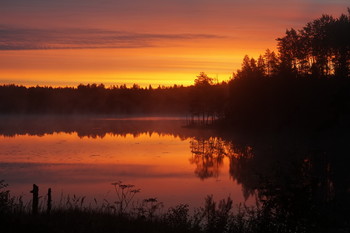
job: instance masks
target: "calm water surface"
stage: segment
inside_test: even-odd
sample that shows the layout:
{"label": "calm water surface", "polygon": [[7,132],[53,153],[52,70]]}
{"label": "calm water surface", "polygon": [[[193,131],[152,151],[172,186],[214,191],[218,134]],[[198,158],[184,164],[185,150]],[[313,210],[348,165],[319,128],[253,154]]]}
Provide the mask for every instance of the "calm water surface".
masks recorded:
{"label": "calm water surface", "polygon": [[[135,201],[155,197],[167,207],[183,203],[189,204],[191,208],[202,206],[207,195],[213,194],[216,201],[230,195],[236,205],[246,200],[247,205],[254,205],[257,199],[267,217],[274,217],[281,225],[297,229],[309,229],[311,225],[326,232],[348,232],[350,220],[350,205],[349,140],[348,131],[338,128],[321,129],[311,132],[286,130],[281,132],[220,132],[208,129],[202,130],[183,127],[185,119],[171,118],[117,118],[101,119],[74,117],[67,118],[37,117],[14,118],[10,117],[0,117],[0,179],[5,179],[14,194],[23,196],[25,200],[30,200],[30,191],[33,183],[39,185],[43,201],[47,190],[51,186],[56,203],[61,200],[61,194],[81,197],[86,196],[85,203],[94,203],[94,197],[98,200],[97,207],[100,207],[105,199],[111,202],[118,199],[111,183],[118,181],[133,185],[142,191],[135,196]],[[334,229],[346,229],[342,231],[334,231]]]}
{"label": "calm water surface", "polygon": [[208,131],[183,128],[184,123],[183,119],[168,118],[164,119],[156,118],[146,119],[142,118],[134,119],[88,119],[83,120],[49,119],[43,120],[33,119],[19,119],[2,124],[0,139],[0,168],[1,178],[10,184],[10,189],[14,194],[23,196],[25,200],[29,200],[31,196],[30,192],[33,182],[40,187],[40,193],[43,197],[49,187],[53,190],[54,199],[57,203],[63,195],[87,196],[86,202],[91,202],[95,198],[101,202],[105,199],[112,202],[117,197],[111,182],[121,181],[126,184],[133,184],[142,191],[136,195],[135,199],[141,200],[154,196],[168,207],[187,202],[192,207],[197,207],[203,204],[205,196],[212,193],[216,199],[226,198],[230,195],[236,204],[245,201],[241,186],[229,172],[230,161],[223,151],[218,154],[217,149],[209,146],[223,142]]}

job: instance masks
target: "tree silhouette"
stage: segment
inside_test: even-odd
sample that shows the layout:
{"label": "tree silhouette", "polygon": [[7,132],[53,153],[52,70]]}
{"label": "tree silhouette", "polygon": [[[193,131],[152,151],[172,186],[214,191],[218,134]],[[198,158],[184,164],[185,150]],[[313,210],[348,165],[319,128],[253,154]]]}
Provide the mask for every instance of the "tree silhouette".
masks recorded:
{"label": "tree silhouette", "polygon": [[267,49],[263,57],[265,62],[265,75],[268,77],[273,77],[277,75],[278,71],[279,64],[279,60],[277,56],[273,50],[272,52],[268,49]]}
{"label": "tree silhouette", "polygon": [[214,83],[214,79],[210,77],[205,73],[204,72],[200,72],[200,73],[194,81],[196,87],[200,87],[213,85]]}
{"label": "tree silhouette", "polygon": [[195,85],[191,88],[190,97],[190,106],[189,110],[191,117],[190,124],[193,125],[197,124],[202,125],[210,125],[218,118],[223,116],[224,108],[228,93],[228,86],[226,82],[214,84],[214,79],[209,76],[203,72],[201,72],[194,81]]}
{"label": "tree silhouette", "polygon": [[298,31],[294,29],[287,30],[285,36],[277,39],[278,43],[278,47],[280,55],[281,65],[280,69],[288,73],[297,72],[298,76],[303,76],[311,74],[315,77],[326,77],[334,75],[338,77],[349,77],[350,43],[350,11],[348,8],[348,15],[342,15],[338,18],[335,18],[329,15],[325,15],[309,23],[302,29]]}

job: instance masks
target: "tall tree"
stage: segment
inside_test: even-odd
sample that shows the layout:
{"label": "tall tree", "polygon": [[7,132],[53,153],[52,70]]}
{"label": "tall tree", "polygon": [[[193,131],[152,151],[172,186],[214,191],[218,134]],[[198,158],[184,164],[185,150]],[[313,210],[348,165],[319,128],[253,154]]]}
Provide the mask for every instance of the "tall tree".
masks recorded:
{"label": "tall tree", "polygon": [[277,75],[279,63],[279,60],[275,52],[273,51],[271,52],[268,48],[265,52],[264,56],[266,69],[265,69],[267,78],[268,77],[271,77]]}
{"label": "tall tree", "polygon": [[286,31],[286,36],[277,39],[278,42],[277,45],[279,51],[280,57],[280,61],[279,71],[283,76],[287,76],[291,75],[294,76],[296,75],[297,67],[297,59],[298,41],[298,37],[299,37],[295,29],[291,28],[293,29],[287,30]]}

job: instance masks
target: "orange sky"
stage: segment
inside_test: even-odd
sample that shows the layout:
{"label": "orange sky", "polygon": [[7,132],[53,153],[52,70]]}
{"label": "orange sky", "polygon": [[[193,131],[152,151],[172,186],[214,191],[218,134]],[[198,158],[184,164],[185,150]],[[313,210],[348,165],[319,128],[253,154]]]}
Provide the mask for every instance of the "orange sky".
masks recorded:
{"label": "orange sky", "polygon": [[28,85],[47,85],[60,86],[93,83],[103,83],[107,85],[132,84],[137,83],[143,86],[150,84],[154,86],[180,84],[191,85],[197,74],[202,71],[213,77],[217,77],[220,81],[227,80],[240,65],[245,54],[256,57],[267,48],[275,50],[275,39],[283,35],[286,29],[292,27],[299,29],[308,22],[320,16],[324,13],[338,16],[345,12],[349,4],[348,0],[293,0],[289,1],[255,0],[137,0],[74,0],[44,0],[0,0],[0,84],[9,83]]}

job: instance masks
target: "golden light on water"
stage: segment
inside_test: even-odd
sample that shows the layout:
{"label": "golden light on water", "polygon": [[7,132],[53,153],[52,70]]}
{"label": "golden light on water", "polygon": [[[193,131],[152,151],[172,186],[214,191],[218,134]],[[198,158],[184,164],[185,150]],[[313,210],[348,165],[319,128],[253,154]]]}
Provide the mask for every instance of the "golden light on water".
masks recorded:
{"label": "golden light on water", "polygon": [[144,133],[140,134],[136,137],[130,133],[124,136],[107,134],[103,137],[79,137],[77,133],[55,133],[40,136],[20,135],[12,137],[0,137],[2,165],[0,168],[6,179],[11,185],[11,190],[16,194],[24,193],[24,198],[30,198],[26,191],[33,182],[39,185],[44,190],[50,186],[55,192],[58,199],[58,192],[74,195],[88,196],[88,200],[92,200],[90,194],[101,199],[105,198],[114,199],[113,189],[110,183],[121,180],[126,183],[132,184],[141,189],[140,198],[155,197],[171,206],[181,203],[187,203],[193,206],[199,206],[206,194],[213,194],[223,198],[230,194],[234,195],[233,198],[239,202],[244,201],[241,191],[241,187],[232,180],[228,174],[229,168],[228,158],[224,159],[223,164],[220,168],[219,176],[210,178],[204,181],[198,178],[195,173],[196,165],[189,162],[192,157],[190,146],[190,139],[182,139],[169,135],[164,135]]}

